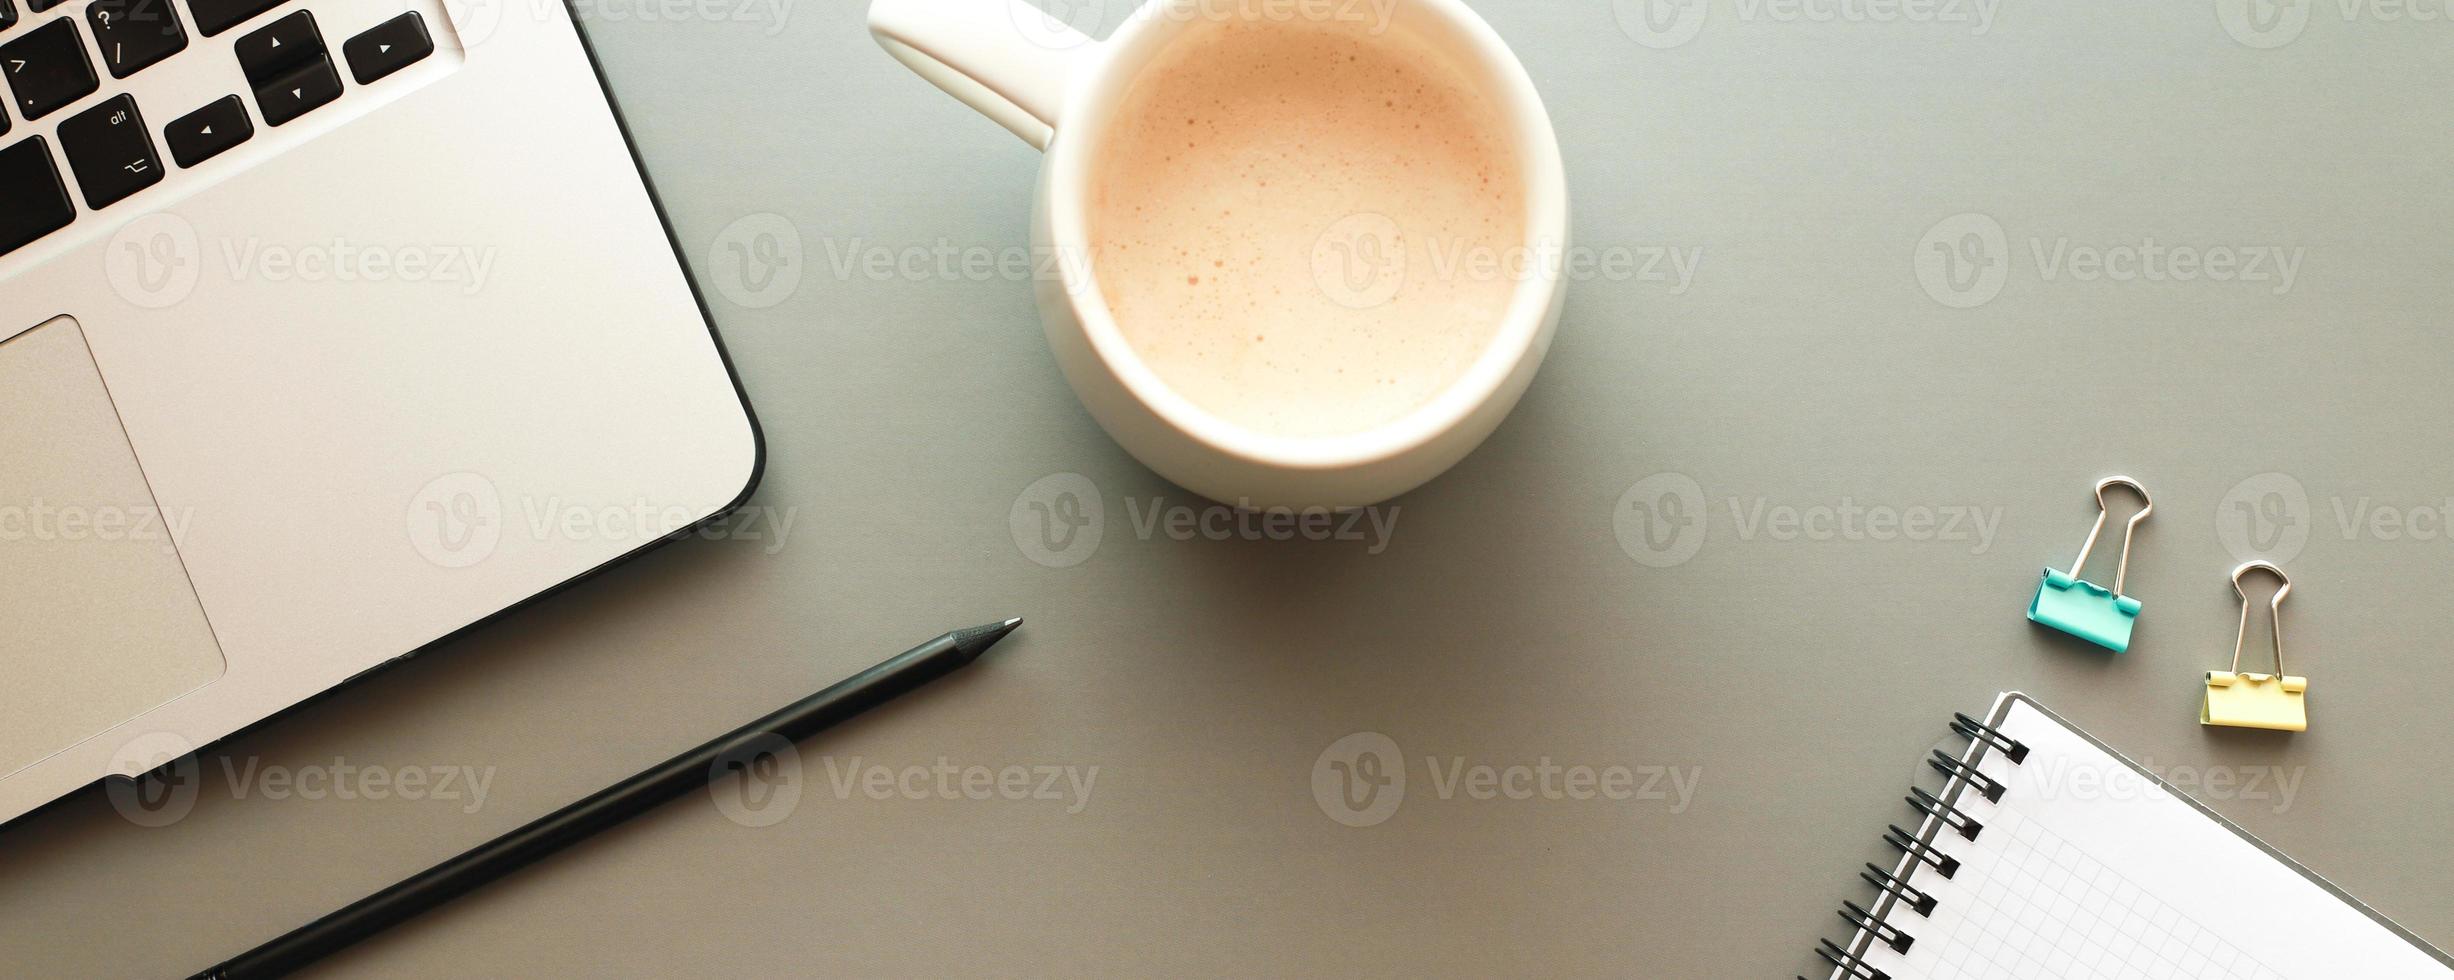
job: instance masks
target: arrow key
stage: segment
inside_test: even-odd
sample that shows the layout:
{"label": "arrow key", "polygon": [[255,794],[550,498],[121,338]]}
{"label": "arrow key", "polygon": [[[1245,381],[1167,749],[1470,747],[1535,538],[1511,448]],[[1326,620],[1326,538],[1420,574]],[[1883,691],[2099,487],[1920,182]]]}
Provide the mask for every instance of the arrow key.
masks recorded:
{"label": "arrow key", "polygon": [[267,124],[278,127],[337,99],[342,91],[342,83],[329,58],[319,53],[312,61],[258,87],[255,92],[256,100]]}
{"label": "arrow key", "polygon": [[412,10],[347,40],[343,49],[357,84],[364,85],[385,77],[430,55],[433,51],[433,43],[419,14]]}
{"label": "arrow key", "polygon": [[239,37],[234,44],[234,52],[251,86],[260,89],[314,61],[327,59],[327,51],[315,20],[309,12],[301,10],[275,20],[256,30]]}
{"label": "arrow key", "polygon": [[165,126],[164,136],[173,160],[182,168],[191,168],[249,140],[253,134],[253,126],[241,98],[228,95]]}

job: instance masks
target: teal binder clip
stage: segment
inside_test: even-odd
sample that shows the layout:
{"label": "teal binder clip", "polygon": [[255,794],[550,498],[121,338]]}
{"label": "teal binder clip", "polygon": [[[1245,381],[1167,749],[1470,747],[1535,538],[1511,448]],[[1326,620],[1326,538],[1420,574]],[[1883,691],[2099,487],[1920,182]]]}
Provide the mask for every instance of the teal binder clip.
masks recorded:
{"label": "teal binder clip", "polygon": [[[2120,653],[2126,650],[2142,603],[2123,593],[2132,541],[2137,526],[2152,513],[2154,505],[2146,490],[2133,479],[2118,476],[2099,481],[2095,491],[2101,512],[2069,573],[2047,568],[2028,613],[2029,619]],[[2104,497],[2107,488],[2124,485],[2139,494],[2145,506],[2127,522],[2114,584],[2110,590],[2079,578],[2111,514]]]}

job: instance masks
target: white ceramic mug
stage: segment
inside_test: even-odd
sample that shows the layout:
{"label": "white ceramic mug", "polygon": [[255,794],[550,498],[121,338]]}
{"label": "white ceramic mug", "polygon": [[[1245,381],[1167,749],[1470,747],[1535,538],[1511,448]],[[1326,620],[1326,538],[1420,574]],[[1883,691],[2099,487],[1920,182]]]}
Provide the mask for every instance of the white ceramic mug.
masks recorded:
{"label": "white ceramic mug", "polygon": [[[1070,383],[1096,420],[1131,454],[1172,482],[1221,502],[1261,509],[1347,508],[1374,504],[1414,489],[1453,466],[1486,438],[1519,400],[1546,353],[1563,305],[1568,232],[1566,181],[1552,124],[1524,67],[1489,26],[1458,0],[1152,0],[1102,42],[1023,0],[876,0],[870,11],[870,28],[887,51],[924,77],[1046,152],[1033,220],[1035,245],[1043,255],[1091,256],[1085,202],[1105,137],[1130,82],[1175,33],[1207,17],[1269,17],[1268,11],[1323,8],[1385,18],[1374,27],[1409,31],[1452,58],[1498,107],[1519,161],[1528,216],[1521,280],[1494,338],[1463,376],[1425,405],[1386,425],[1347,436],[1297,438],[1250,431],[1198,407],[1162,381],[1129,346],[1105,303],[1091,262],[1064,261],[1038,288],[1046,334]],[[1096,14],[1104,0],[1059,0],[1061,8]]]}

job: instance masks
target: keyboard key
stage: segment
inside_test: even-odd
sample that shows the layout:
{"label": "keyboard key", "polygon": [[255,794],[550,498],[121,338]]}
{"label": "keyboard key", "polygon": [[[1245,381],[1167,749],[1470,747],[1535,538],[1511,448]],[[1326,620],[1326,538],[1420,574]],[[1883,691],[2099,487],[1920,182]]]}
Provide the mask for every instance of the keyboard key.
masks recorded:
{"label": "keyboard key", "polygon": [[93,0],[86,9],[85,15],[105,65],[115,79],[123,79],[184,49],[189,42],[168,0]]}
{"label": "keyboard key", "polygon": [[412,10],[356,36],[344,43],[344,51],[357,84],[364,85],[390,75],[432,54],[433,44],[420,15]]}
{"label": "keyboard key", "polygon": [[65,0],[28,0],[29,11],[37,13],[45,12],[59,5]]}
{"label": "keyboard key", "polygon": [[162,180],[163,170],[146,127],[132,97],[122,94],[70,117],[60,124],[59,134],[63,149],[90,208],[100,210]]}
{"label": "keyboard key", "polygon": [[290,73],[312,61],[326,57],[327,52],[314,18],[307,11],[299,11],[274,21],[238,39],[234,46],[234,51],[252,87],[261,89],[272,81]]}
{"label": "keyboard key", "polygon": [[0,31],[4,31],[15,25],[18,19],[17,12],[9,0],[0,0]]}
{"label": "keyboard key", "polygon": [[43,138],[33,137],[0,150],[0,255],[5,255],[70,224],[76,213]]}
{"label": "keyboard key", "polygon": [[343,88],[313,16],[306,11],[297,11],[239,38],[233,48],[268,125],[279,126],[338,98]]}
{"label": "keyboard key", "polygon": [[206,37],[212,37],[228,30],[259,14],[279,6],[284,0],[190,0],[189,9],[199,31]]}
{"label": "keyboard key", "polygon": [[0,46],[0,74],[6,75],[11,93],[27,121],[38,119],[97,90],[98,81],[71,19],[56,19]]}
{"label": "keyboard key", "polygon": [[250,139],[253,134],[253,125],[239,96],[227,96],[172,122],[165,127],[165,140],[175,162],[182,168],[191,168]]}
{"label": "keyboard key", "polygon": [[311,63],[304,65],[256,90],[257,101],[268,125],[280,126],[337,99],[342,92],[342,83],[329,58],[319,54]]}

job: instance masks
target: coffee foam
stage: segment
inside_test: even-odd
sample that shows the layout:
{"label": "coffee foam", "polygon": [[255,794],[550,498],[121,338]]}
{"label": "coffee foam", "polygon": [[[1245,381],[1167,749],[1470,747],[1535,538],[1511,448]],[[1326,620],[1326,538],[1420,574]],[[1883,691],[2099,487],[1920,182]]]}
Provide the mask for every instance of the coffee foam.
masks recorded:
{"label": "coffee foam", "polygon": [[1467,74],[1437,49],[1410,34],[1338,23],[1211,21],[1188,26],[1134,80],[1123,101],[1094,178],[1089,220],[1092,260],[1106,301],[1129,344],[1162,380],[1193,403],[1235,425],[1264,434],[1305,438],[1360,433],[1392,422],[1430,402],[1462,376],[1494,338],[1519,279],[1476,259],[1510,255],[1526,238],[1525,192],[1502,115]]}

